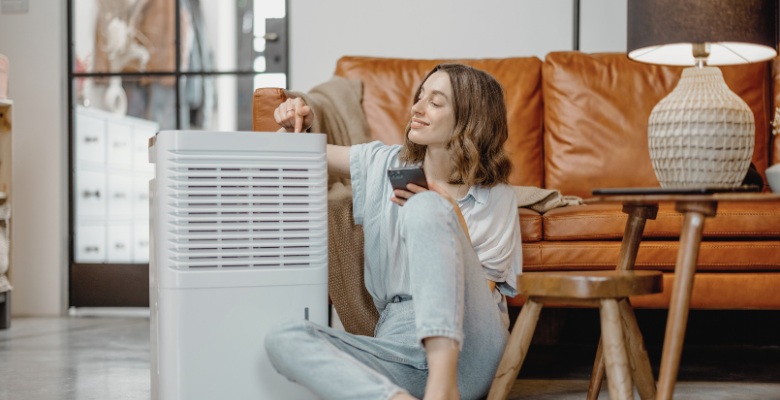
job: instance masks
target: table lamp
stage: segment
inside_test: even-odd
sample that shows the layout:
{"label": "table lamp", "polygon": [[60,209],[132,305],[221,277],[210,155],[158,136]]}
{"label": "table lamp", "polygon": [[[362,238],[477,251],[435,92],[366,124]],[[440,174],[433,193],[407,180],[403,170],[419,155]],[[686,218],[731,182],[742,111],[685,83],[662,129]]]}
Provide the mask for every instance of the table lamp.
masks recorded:
{"label": "table lamp", "polygon": [[655,106],[650,115],[648,126],[649,151],[654,171],[662,187],[738,187],[748,171],[753,154],[755,134],[754,116],[747,104],[728,88],[717,65],[731,65],[765,61],[777,56],[777,0],[627,0],[627,36],[628,58],[640,62],[665,65],[690,66],[684,69],[679,83],[672,92]]}

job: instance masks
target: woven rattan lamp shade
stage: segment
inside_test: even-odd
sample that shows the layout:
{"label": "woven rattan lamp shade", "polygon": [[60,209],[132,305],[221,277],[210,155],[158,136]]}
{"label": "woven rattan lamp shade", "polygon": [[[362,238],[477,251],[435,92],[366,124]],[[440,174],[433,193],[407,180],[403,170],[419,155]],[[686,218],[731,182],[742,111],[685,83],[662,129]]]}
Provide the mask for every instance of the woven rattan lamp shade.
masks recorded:
{"label": "woven rattan lamp shade", "polygon": [[755,127],[753,114],[747,104],[727,87],[719,69],[705,65],[726,65],[765,61],[777,55],[777,0],[628,0],[628,57],[636,61],[663,65],[694,65],[684,70],[679,85],[652,110],[648,125],[648,135],[651,161],[661,187],[738,186],[745,177],[753,155]]}

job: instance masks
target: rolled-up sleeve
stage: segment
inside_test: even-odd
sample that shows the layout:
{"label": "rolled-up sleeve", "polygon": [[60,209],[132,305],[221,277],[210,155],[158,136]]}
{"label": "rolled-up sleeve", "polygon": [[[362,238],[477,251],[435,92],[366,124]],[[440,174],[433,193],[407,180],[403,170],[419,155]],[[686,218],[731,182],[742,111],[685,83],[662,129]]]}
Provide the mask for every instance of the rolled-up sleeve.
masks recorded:
{"label": "rolled-up sleeve", "polygon": [[400,146],[388,146],[379,141],[350,146],[350,176],[352,185],[353,217],[356,224],[363,225],[367,202],[372,202],[371,197],[381,194],[382,190],[375,190],[374,186],[384,184],[383,176],[388,167],[393,165]]}

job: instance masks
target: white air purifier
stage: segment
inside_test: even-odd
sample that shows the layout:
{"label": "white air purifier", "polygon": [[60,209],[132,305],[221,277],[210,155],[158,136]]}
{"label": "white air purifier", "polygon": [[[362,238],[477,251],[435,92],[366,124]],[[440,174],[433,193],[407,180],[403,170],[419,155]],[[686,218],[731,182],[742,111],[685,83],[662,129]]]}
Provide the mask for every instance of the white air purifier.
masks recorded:
{"label": "white air purifier", "polygon": [[327,270],[327,168],[324,135],[245,132],[161,131],[150,142],[150,161],[155,164],[155,179],[150,182],[150,255],[151,363],[152,399],[169,400],[227,399],[276,400],[314,399],[314,395],[301,386],[288,381],[273,369],[264,350],[264,338],[269,329],[285,320],[306,319],[325,325],[328,319]]}

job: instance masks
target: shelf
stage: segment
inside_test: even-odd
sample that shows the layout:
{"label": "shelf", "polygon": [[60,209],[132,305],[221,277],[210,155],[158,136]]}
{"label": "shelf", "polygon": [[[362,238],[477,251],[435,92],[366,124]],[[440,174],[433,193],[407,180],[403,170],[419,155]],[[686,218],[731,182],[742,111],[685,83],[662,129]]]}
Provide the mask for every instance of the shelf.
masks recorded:
{"label": "shelf", "polygon": [[9,99],[0,99],[0,191],[4,195],[0,203],[6,198],[6,193],[10,193],[11,187],[12,143],[12,118],[13,110],[12,106],[13,102]]}
{"label": "shelf", "polygon": [[12,129],[11,111],[12,101],[8,99],[0,99],[0,133],[10,133]]}

